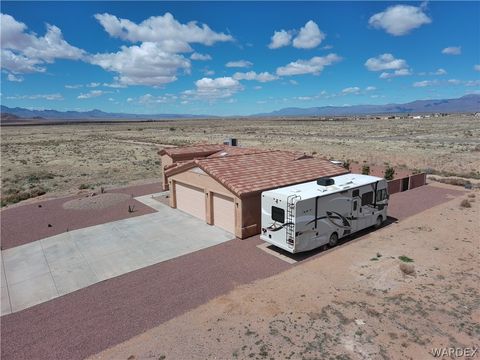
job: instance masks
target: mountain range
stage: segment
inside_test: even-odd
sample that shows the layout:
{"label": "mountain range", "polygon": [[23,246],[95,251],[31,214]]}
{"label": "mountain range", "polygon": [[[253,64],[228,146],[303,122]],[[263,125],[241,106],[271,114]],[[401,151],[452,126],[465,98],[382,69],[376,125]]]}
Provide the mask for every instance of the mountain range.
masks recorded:
{"label": "mountain range", "polygon": [[[336,106],[313,107],[307,108],[290,107],[267,113],[255,114],[249,116],[266,117],[295,116],[333,116],[356,115],[395,114],[447,113],[457,113],[480,112],[480,95],[473,94],[454,99],[424,100],[417,100],[412,102],[401,104],[370,105]],[[208,115],[178,114],[140,114],[118,113],[110,113],[99,110],[93,110],[84,112],[74,111],[41,110],[31,110],[17,107],[13,108],[1,105],[1,114],[2,120],[25,119],[48,120],[88,120],[95,121],[120,119],[131,120],[141,120],[178,119],[208,117],[213,117]]]}

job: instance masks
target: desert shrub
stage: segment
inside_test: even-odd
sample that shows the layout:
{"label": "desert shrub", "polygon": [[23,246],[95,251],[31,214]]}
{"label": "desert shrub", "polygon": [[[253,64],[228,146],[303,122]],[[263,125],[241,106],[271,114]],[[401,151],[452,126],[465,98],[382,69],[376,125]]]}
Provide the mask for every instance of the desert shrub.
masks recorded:
{"label": "desert shrub", "polygon": [[413,275],[415,272],[415,268],[413,264],[400,263],[399,267],[403,274],[408,275]]}
{"label": "desert shrub", "polygon": [[472,193],[467,195],[469,196],[467,197],[471,198],[475,198],[476,196],[476,195]]}
{"label": "desert shrub", "polygon": [[366,164],[362,166],[362,174],[365,175],[369,175],[370,173],[370,166]]}
{"label": "desert shrub", "polygon": [[80,190],[88,189],[91,187],[87,184],[81,184],[79,187]]}
{"label": "desert shrub", "polygon": [[129,213],[133,213],[135,210],[135,206],[133,205],[129,205],[128,207],[128,211]]}
{"label": "desert shrub", "polygon": [[47,192],[44,188],[38,187],[40,188],[36,188],[24,191],[18,190],[15,192],[8,195],[2,197],[1,204],[2,207],[8,204],[14,204],[27,199],[32,198],[43,195]]}
{"label": "desert shrub", "polygon": [[407,256],[403,255],[398,257],[400,261],[401,260],[402,262],[409,263],[413,262],[415,261]]}
{"label": "desert shrub", "polygon": [[350,170],[350,162],[349,160],[345,160],[342,165],[346,170]]}
{"label": "desert shrub", "polygon": [[393,167],[389,166],[385,169],[384,178],[387,180],[393,180],[395,173],[395,171]]}
{"label": "desert shrub", "polygon": [[471,208],[471,204],[468,199],[464,199],[460,204],[461,207],[464,208]]}
{"label": "desert shrub", "polygon": [[169,131],[174,131],[177,129],[175,127],[171,127],[170,126]]}

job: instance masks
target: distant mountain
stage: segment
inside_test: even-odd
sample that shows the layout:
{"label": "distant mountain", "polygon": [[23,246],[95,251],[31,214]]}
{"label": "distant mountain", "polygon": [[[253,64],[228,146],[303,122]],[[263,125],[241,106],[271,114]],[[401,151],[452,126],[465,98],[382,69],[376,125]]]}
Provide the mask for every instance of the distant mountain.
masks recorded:
{"label": "distant mountain", "polygon": [[140,114],[118,113],[108,113],[96,109],[84,112],[74,111],[65,111],[65,112],[54,110],[31,110],[18,107],[12,108],[2,105],[1,108],[2,120],[5,114],[16,116],[19,118],[38,119],[61,120],[111,120],[115,119],[136,120],[145,120],[150,119],[154,120],[163,119],[172,119],[189,118],[206,117],[207,115],[175,114]]}
{"label": "distant mountain", "polygon": [[451,113],[474,112],[480,112],[480,95],[471,94],[457,99],[423,100],[419,100],[403,104],[369,105],[359,105],[339,107],[330,106],[305,108],[286,108],[268,113],[257,114],[257,116],[324,116],[347,115],[385,114],[399,114],[436,113]]}
{"label": "distant mountain", "polygon": [[[480,112],[480,95],[467,95],[457,99],[423,100],[419,100],[403,104],[369,105],[359,105],[339,107],[330,106],[306,108],[286,108],[268,113],[256,114],[250,116],[273,116],[330,116],[380,114],[396,114],[439,113]],[[92,121],[111,120],[148,120],[197,118],[214,117],[209,115],[177,114],[140,114],[118,113],[108,113],[97,109],[84,112],[73,111],[41,110],[31,110],[17,107],[13,109],[3,105],[1,107],[1,114],[2,120],[15,120],[15,117],[23,119],[70,120],[88,120]]]}

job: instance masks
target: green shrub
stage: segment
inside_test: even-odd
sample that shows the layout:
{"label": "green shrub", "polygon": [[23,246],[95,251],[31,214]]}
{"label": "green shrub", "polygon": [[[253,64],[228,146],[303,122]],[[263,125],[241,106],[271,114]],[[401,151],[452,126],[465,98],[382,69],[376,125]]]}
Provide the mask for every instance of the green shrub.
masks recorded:
{"label": "green shrub", "polygon": [[407,256],[403,255],[398,257],[398,258],[400,258],[398,259],[406,263],[410,263],[415,261]]}
{"label": "green shrub", "polygon": [[366,164],[362,166],[362,174],[365,175],[369,175],[370,173],[370,166]]}
{"label": "green shrub", "polygon": [[393,180],[395,173],[395,171],[393,167],[389,166],[385,169],[384,178],[387,180]]}

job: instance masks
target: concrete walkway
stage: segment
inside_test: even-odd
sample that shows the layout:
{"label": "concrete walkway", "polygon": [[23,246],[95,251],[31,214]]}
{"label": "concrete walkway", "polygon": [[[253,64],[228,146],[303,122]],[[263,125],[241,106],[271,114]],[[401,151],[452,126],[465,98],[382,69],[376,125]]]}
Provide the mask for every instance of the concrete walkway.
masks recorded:
{"label": "concrete walkway", "polygon": [[153,199],[151,194],[136,199],[156,209],[156,213],[136,217],[72,231],[40,240],[10,249],[1,252],[1,315],[21,310],[88,286],[101,281],[208,247],[233,239],[234,235],[180,211],[171,208]]}

